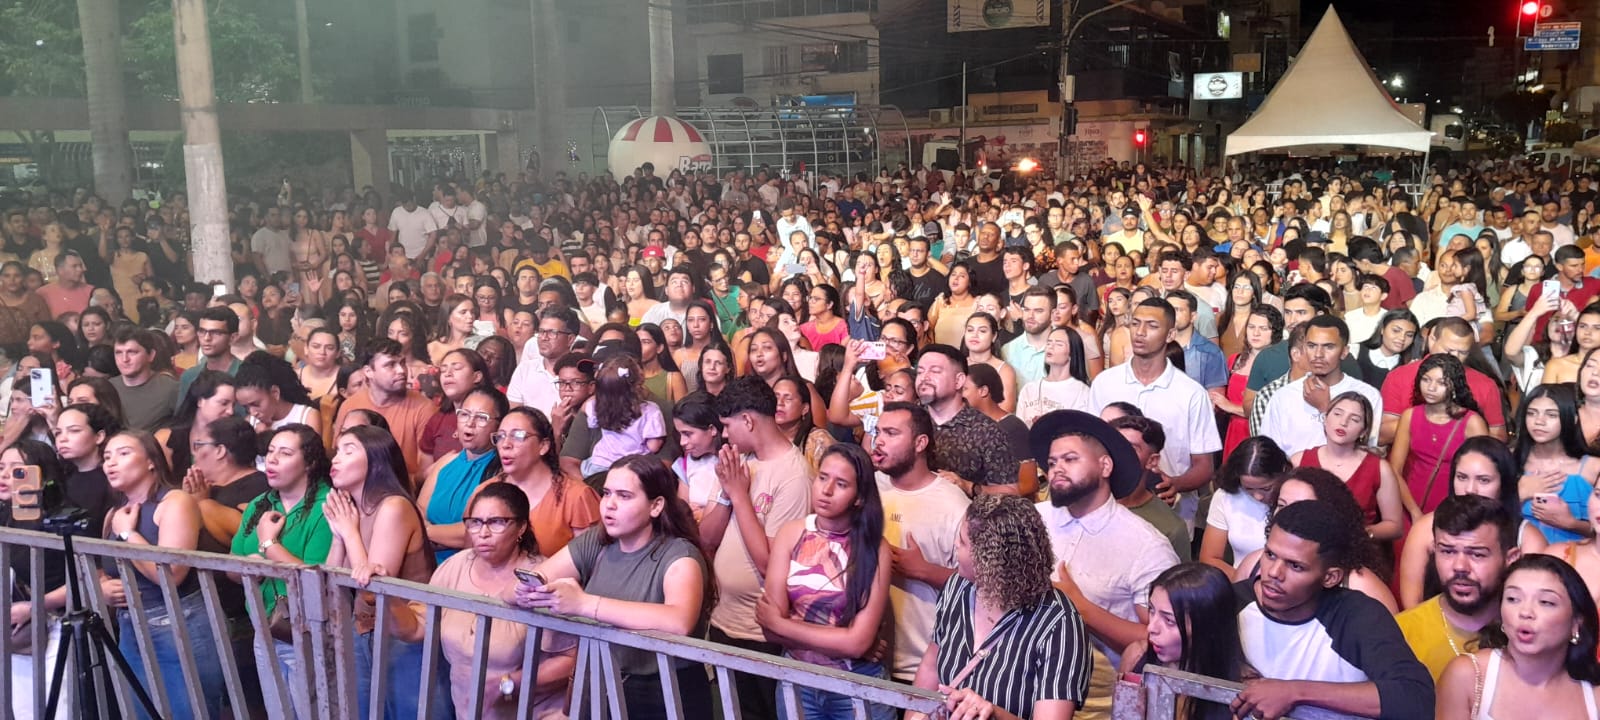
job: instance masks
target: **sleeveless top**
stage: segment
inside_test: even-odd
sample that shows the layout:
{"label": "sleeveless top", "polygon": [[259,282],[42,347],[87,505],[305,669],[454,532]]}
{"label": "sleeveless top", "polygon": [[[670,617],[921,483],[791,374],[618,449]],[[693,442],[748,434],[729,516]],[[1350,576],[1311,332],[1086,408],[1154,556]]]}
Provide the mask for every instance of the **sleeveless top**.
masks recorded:
{"label": "sleeveless top", "polygon": [[[1479,708],[1474,720],[1495,720],[1488,712],[1493,703],[1502,662],[1502,650],[1496,649],[1491,652],[1485,673]],[[1595,703],[1593,686],[1588,681],[1580,681],[1584,698],[1586,717],[1590,720],[1600,720],[1600,711]]]}
{"label": "sleeveless top", "polygon": [[[159,527],[153,517],[160,503],[174,488],[162,487],[139,507],[138,518],[135,531],[151,544],[155,545],[159,536]],[[147,610],[164,610],[166,606],[160,584],[149,579],[136,570],[134,574],[142,605]],[[199,591],[198,572],[191,570],[176,589],[180,599]],[[107,559],[104,567],[110,577],[120,577],[120,572],[115,563]],[[199,531],[202,536],[206,534],[203,528]],[[113,539],[109,533],[106,539]]]}
{"label": "sleeveless top", "polygon": [[[1380,518],[1376,496],[1381,485],[1381,460],[1378,455],[1367,452],[1361,463],[1345,482],[1361,509],[1368,525],[1375,524]],[[1321,447],[1309,449],[1302,454],[1302,466],[1327,469],[1320,461],[1319,452]]]}
{"label": "sleeveless top", "polygon": [[[272,424],[272,429],[276,430],[291,424],[306,424],[308,414],[314,409],[306,405],[295,404],[284,418]],[[320,431],[321,427],[312,429]]]}
{"label": "sleeveless top", "polygon": [[[485,479],[485,472],[488,466],[497,456],[497,452],[493,449],[473,459],[464,449],[438,471],[432,493],[429,497],[425,518],[430,524],[439,525],[459,523],[464,516],[468,500],[476,489]],[[435,551],[437,561],[442,562],[460,550],[452,548],[437,547]]]}
{"label": "sleeveless top", "polygon": [[[840,626],[848,599],[846,585],[849,563],[849,534],[829,532],[818,528],[816,514],[806,515],[804,529],[791,554],[786,584],[792,612],[806,623],[827,626]],[[795,659],[835,668],[848,670],[852,664],[850,659],[839,659],[808,649],[790,649],[786,654]]]}
{"label": "sleeveless top", "polygon": [[1469,411],[1443,424],[1436,424],[1429,420],[1421,406],[1413,407],[1409,429],[1411,441],[1410,454],[1405,463],[1403,480],[1423,512],[1432,512],[1450,492],[1449,461],[1466,438],[1464,432],[1466,422],[1479,413]]}

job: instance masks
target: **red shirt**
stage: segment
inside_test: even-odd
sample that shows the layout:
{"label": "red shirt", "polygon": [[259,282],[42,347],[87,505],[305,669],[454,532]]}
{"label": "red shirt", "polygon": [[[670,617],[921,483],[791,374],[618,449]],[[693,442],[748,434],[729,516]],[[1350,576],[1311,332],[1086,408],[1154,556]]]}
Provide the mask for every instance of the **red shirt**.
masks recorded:
{"label": "red shirt", "polygon": [[1404,308],[1414,300],[1417,294],[1411,278],[1400,267],[1390,266],[1384,271],[1383,276],[1390,286],[1389,293],[1380,306],[1385,310],[1392,310]]}
{"label": "red shirt", "polygon": [[373,259],[385,257],[388,250],[388,246],[394,242],[394,233],[386,228],[381,227],[373,228],[364,227],[356,234],[368,244],[368,258]]}
{"label": "red shirt", "polygon": [[87,308],[94,288],[86,283],[73,290],[68,290],[62,287],[59,282],[53,282],[40,286],[37,292],[44,300],[48,308],[52,319],[58,318],[62,315],[69,312],[81,312]]}
{"label": "red shirt", "polygon": [[[1588,282],[1592,278],[1583,277],[1575,287],[1562,291],[1561,296],[1581,312],[1600,294],[1600,281]],[[1553,314],[1547,314],[1537,320],[1534,335],[1533,342],[1541,342],[1545,337],[1547,325]],[[1542,296],[1543,283],[1536,283],[1530,291],[1526,301],[1526,308],[1534,308]]]}
{"label": "red shirt", "polygon": [[[1413,397],[1416,379],[1422,360],[1417,360],[1397,367],[1390,371],[1385,378],[1381,392],[1384,413],[1398,416],[1405,410],[1414,406]],[[1504,427],[1505,421],[1500,388],[1493,379],[1474,369],[1466,368],[1466,377],[1470,393],[1479,406],[1480,413],[1490,428]]]}

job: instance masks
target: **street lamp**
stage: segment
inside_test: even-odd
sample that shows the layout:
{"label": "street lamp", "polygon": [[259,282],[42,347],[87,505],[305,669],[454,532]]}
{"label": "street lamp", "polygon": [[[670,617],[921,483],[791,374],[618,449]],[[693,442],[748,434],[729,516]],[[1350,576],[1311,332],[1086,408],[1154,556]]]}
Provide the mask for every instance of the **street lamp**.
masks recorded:
{"label": "street lamp", "polygon": [[1390,83],[1391,87],[1395,89],[1404,89],[1404,79],[1398,74],[1391,78]]}

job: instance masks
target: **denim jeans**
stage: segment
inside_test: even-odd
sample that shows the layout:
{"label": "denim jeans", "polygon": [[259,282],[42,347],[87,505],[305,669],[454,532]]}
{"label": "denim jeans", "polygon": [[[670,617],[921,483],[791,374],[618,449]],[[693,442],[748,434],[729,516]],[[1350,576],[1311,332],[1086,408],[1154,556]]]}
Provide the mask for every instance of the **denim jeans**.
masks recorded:
{"label": "denim jeans", "polygon": [[[797,695],[803,720],[849,720],[854,717],[851,697],[807,687],[796,687]],[[882,679],[887,676],[881,663],[860,663],[851,668],[851,673]],[[893,720],[896,713],[892,707],[868,703],[868,717],[872,720]],[[780,688],[777,702],[779,717],[783,720],[793,720],[787,717]]]}
{"label": "denim jeans", "polygon": [[[205,600],[199,592],[180,600],[179,617],[187,629],[190,647],[179,649],[173,636],[171,625],[174,619],[165,606],[157,606],[147,611],[148,631],[152,642],[156,665],[171,708],[170,720],[189,720],[193,718],[215,718],[219,716],[224,692],[224,682],[215,640],[207,616]],[[143,659],[135,636],[131,612],[125,609],[118,612],[120,651],[131,665],[138,680],[154,700],[156,692],[146,675]],[[179,655],[187,655],[192,658],[199,676],[205,706],[200,713],[191,706]],[[136,708],[140,718],[145,718],[142,708]]]}
{"label": "denim jeans", "polygon": [[[417,717],[418,701],[424,652],[422,643],[406,643],[390,638],[386,674],[387,696],[384,700],[384,719],[389,720],[411,720]],[[369,632],[358,635],[354,644],[357,688],[361,717],[368,717],[370,702],[373,633]],[[450,720],[455,716],[449,686],[447,665],[441,657],[436,666],[434,687],[427,694],[429,706],[426,717]]]}
{"label": "denim jeans", "polygon": [[[269,672],[270,662],[277,665],[279,675],[289,694],[291,706],[285,709],[285,714],[289,717],[296,717],[294,703],[304,701],[309,708],[311,697],[311,689],[306,679],[296,674],[296,659],[292,643],[272,639],[268,641],[270,646],[265,655],[252,644],[251,650],[260,673],[264,675]],[[266,707],[263,698],[262,707]]]}

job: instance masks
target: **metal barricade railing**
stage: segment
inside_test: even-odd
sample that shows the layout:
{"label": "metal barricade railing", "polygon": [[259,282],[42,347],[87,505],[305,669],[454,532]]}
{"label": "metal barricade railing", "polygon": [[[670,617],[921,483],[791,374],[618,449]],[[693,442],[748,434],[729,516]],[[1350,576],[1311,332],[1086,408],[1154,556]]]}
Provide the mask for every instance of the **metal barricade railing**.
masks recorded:
{"label": "metal barricade railing", "polygon": [[[1243,684],[1156,666],[1146,667],[1143,675],[1144,711],[1142,715],[1135,713],[1114,713],[1116,720],[1175,720],[1180,697],[1187,697],[1226,705],[1232,702],[1243,688]],[[1317,707],[1298,706],[1289,720],[1362,720],[1356,716],[1348,715]]]}
{"label": "metal barricade railing", "polygon": [[[260,559],[75,538],[77,560],[69,570],[79,575],[87,604],[114,632],[118,617],[98,583],[99,568],[110,563],[127,579],[135,576],[134,563],[154,563],[165,607],[180,608],[179,583],[173,576],[174,565],[195,573],[222,678],[223,694],[235,716],[359,719],[355,655],[355,592],[373,593],[377,609],[371,654],[370,719],[382,717],[391,620],[383,610],[389,601],[421,605],[423,659],[417,716],[427,718],[428,694],[445,671],[440,623],[444,610],[473,613],[471,718],[482,714],[493,619],[522,624],[528,629],[520,665],[525,679],[537,677],[543,633],[560,632],[578,639],[576,667],[567,706],[572,717],[627,719],[613,648],[630,648],[656,655],[667,718],[704,717],[708,708],[683,708],[673,667],[675,659],[706,665],[713,674],[724,717],[738,718],[733,672],[773,679],[790,717],[799,717],[799,687],[842,694],[852,699],[855,717],[866,720],[869,704],[931,713],[942,705],[938,695],[911,687],[738,648],[661,633],[629,631],[574,618],[521,609],[485,597],[388,578],[376,578],[363,589],[343,570],[281,564]],[[153,626],[135,581],[124,584],[126,606],[150,696],[162,717],[171,714],[172,692],[182,692],[197,712],[205,707],[199,663],[192,652],[177,652],[181,683],[164,678],[155,656],[156,632],[170,632],[174,647],[193,648],[181,609],[173,610],[166,627]],[[63,541],[54,535],[0,527],[0,597],[12,597],[12,550],[20,545],[29,555],[28,586],[43,588],[47,554],[64,552]],[[294,634],[292,673],[286,676],[279,664],[260,585],[273,580],[285,583],[282,596]],[[244,676],[221,598],[221,583],[236,582],[243,588],[245,604],[256,678]],[[51,618],[41,603],[34,603],[31,629],[35,668],[30,694],[35,717],[44,717],[47,683],[44,661]],[[11,633],[0,633],[0,717],[8,717],[13,698]],[[110,689],[99,688],[99,702],[115,701],[123,717],[137,717],[133,689],[113,671]],[[73,679],[83,670],[69,657],[62,690],[63,707],[73,706]],[[535,690],[532,682],[518,683],[517,717],[528,717]],[[250,678],[259,681],[260,705],[245,684]]]}

